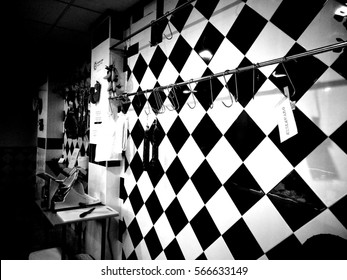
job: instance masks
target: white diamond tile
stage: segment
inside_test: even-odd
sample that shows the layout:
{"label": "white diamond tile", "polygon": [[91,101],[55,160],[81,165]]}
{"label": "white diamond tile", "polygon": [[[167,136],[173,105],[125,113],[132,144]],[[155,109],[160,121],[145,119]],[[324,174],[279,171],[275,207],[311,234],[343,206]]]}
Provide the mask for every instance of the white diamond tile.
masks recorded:
{"label": "white diamond tile", "polygon": [[274,187],[287,175],[292,171],[293,167],[285,157],[278,149],[269,138],[265,138],[259,145],[244,162],[246,166],[265,193],[267,193]]}
{"label": "white diamond tile", "polygon": [[325,205],[329,207],[347,194],[347,156],[331,139],[327,139],[319,146],[295,168],[298,173],[316,194],[324,203]]}
{"label": "white diamond tile", "polygon": [[221,0],[216,7],[214,13],[210,19],[210,22],[225,36],[227,35],[231,27],[234,23],[245,4],[243,1],[239,1]]}
{"label": "white diamond tile", "polygon": [[192,96],[190,96],[180,112],[179,116],[190,134],[193,133],[193,132],[202,119],[206,112],[199,102],[198,102],[196,98],[196,107],[193,109],[189,108],[187,104],[188,101],[190,106],[193,106]]}
{"label": "white diamond tile", "polygon": [[[177,79],[179,75],[179,74],[176,69],[169,60],[167,60],[158,78],[158,81],[161,86],[166,86],[172,84],[174,84]],[[168,95],[168,93],[166,90],[165,94]]]}
{"label": "white diamond tile", "polygon": [[127,230],[126,231],[123,235],[123,245],[122,249],[126,258],[128,258],[131,254],[133,252],[134,248],[132,241],[129,234]]}
{"label": "white diamond tile", "polygon": [[277,126],[277,119],[276,112],[275,108],[279,101],[283,99],[283,94],[277,89],[267,91],[263,91],[263,88],[268,88],[273,85],[271,81],[267,80],[263,85],[255,96],[255,98],[250,101],[245,109],[248,114],[262,130],[266,135],[270,134],[273,129]]}
{"label": "white diamond tile", "polygon": [[207,202],[206,207],[213,220],[221,234],[223,234],[234,224],[238,221],[241,215],[237,208],[228,194],[226,190],[222,186],[211,199]]}
{"label": "white diamond tile", "polygon": [[[180,73],[180,77],[185,81],[202,77],[206,69],[206,65],[205,63],[198,54],[194,51],[192,51],[189,56],[183,68]],[[194,89],[196,85],[192,84],[192,88]]]}
{"label": "white diamond tile", "polygon": [[137,221],[142,234],[142,236],[146,236],[147,234],[153,226],[152,221],[150,217],[147,209],[145,205],[143,205],[138,213],[137,212],[136,219]]}
{"label": "white diamond tile", "polygon": [[165,136],[159,147],[159,150],[158,155],[160,163],[165,173],[170,166],[173,161],[176,157],[176,153],[171,143],[166,136]]}
{"label": "white diamond tile", "polygon": [[271,249],[292,234],[292,232],[290,228],[277,210],[271,202],[267,196],[265,196],[257,202],[243,217],[244,220],[262,249],[265,253],[266,252]]}
{"label": "white diamond tile", "polygon": [[162,127],[165,133],[167,134],[170,129],[172,126],[172,125],[176,119],[178,115],[176,111],[172,111],[166,110],[164,114],[158,114],[157,117],[158,121],[159,119],[160,124]]}
{"label": "white diamond tile", "polygon": [[207,248],[204,252],[208,260],[234,260],[234,258],[231,253],[222,237],[219,237],[216,241]]}
{"label": "white diamond tile", "polygon": [[135,249],[136,254],[138,259],[141,260],[151,260],[151,257],[148,249],[144,239],[143,239],[138,245]]}
{"label": "white diamond tile", "polygon": [[[247,51],[247,58],[254,63],[258,63],[278,58],[285,56],[292,46],[294,45],[295,41],[274,25],[270,22],[268,22],[253,44],[251,48]],[[273,71],[277,65],[275,64],[270,66],[259,68],[264,74],[267,78]]]}
{"label": "white diamond tile", "polygon": [[347,112],[346,107],[347,101],[347,97],[346,93],[347,87],[345,79],[343,78],[332,69],[328,69],[319,79],[316,83],[314,87],[309,90],[297,103],[298,108],[318,126],[325,134],[329,136],[347,120]]}
{"label": "white diamond tile", "polygon": [[209,62],[209,67],[213,73],[225,72],[223,71],[228,70],[229,70],[237,68],[241,61],[243,60],[244,56],[229,40],[225,39],[224,39],[219,48],[217,52],[213,57],[210,63]]}
{"label": "white diamond tile", "polygon": [[342,237],[342,238],[347,239],[347,230],[331,212],[328,208],[326,210],[299,229],[295,233],[295,235],[302,244],[309,238],[315,235],[320,234],[330,234]]}
{"label": "white diamond tile", "polygon": [[161,216],[158,220],[154,226],[159,239],[163,249],[165,249],[171,242],[175,237],[175,235],[166,216],[167,215],[161,215]]}
{"label": "white diamond tile", "polygon": [[[141,81],[140,85],[142,90],[153,89],[155,86],[157,80],[156,79],[156,78],[149,67],[147,67],[146,71]],[[149,96],[151,94],[148,94],[148,98]]]}
{"label": "white diamond tile", "polygon": [[129,199],[127,199],[122,206],[122,210],[121,213],[124,219],[124,221],[127,227],[129,226],[135,217],[135,215]]}
{"label": "white diamond tile", "polygon": [[190,179],[188,181],[185,185],[180,191],[177,196],[179,202],[185,214],[189,221],[191,221],[198,212],[204,207],[204,203],[201,198],[199,194]]}
{"label": "white diamond tile", "polygon": [[161,179],[158,183],[155,189],[155,191],[157,195],[164,212],[167,208],[175,198],[176,196],[175,192],[174,192],[166,175],[164,174]]}
{"label": "white diamond tile", "polygon": [[238,155],[226,139],[222,137],[207,156],[207,160],[213,170],[222,184],[224,184],[229,178],[239,167],[242,163],[242,161]]}
{"label": "white diamond tile", "polygon": [[206,26],[208,22],[204,16],[196,9],[193,9],[186,23],[184,28],[181,33],[182,36],[192,48],[194,48],[201,35],[201,33],[204,29]]}
{"label": "white diamond tile", "polygon": [[191,177],[203,161],[204,160],[204,156],[201,151],[194,139],[190,136],[185,143],[179,152],[178,156],[183,166],[189,177]]}
{"label": "white diamond tile", "polygon": [[156,258],[155,260],[167,260],[166,256],[164,251],[162,251]]}
{"label": "white diamond tile", "polygon": [[[229,108],[223,105],[222,101],[228,105],[231,103],[228,91],[225,87],[220,93],[216,99],[214,103],[214,107],[208,110],[208,114],[222,134],[225,134],[230,127],[238,117],[241,113],[243,111],[243,107],[238,103],[234,102],[233,106]],[[222,83],[224,84],[224,79]]]}
{"label": "white diamond tile", "polygon": [[264,0],[249,0],[248,2],[247,0],[247,5],[253,9],[258,13],[268,20],[270,20],[274,13],[282,2],[282,0],[270,0],[272,1]]}
{"label": "white diamond tile", "polygon": [[190,224],[187,224],[183,230],[178,234],[176,238],[180,247],[181,250],[186,260],[194,260],[203,253],[203,250]]}
{"label": "white diamond tile", "polygon": [[153,190],[153,186],[147,172],[143,172],[137,183],[140,193],[142,197],[143,201],[146,201],[152,192]]}

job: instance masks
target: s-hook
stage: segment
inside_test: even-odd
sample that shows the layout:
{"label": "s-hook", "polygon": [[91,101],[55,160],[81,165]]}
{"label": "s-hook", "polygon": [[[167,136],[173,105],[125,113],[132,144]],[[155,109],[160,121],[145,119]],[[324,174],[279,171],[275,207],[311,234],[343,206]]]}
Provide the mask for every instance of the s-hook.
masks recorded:
{"label": "s-hook", "polygon": [[[178,110],[180,107],[176,92],[175,87],[175,85],[170,85],[167,87],[168,93],[168,97],[171,103],[172,103],[171,108],[171,110],[169,106],[166,106],[166,107],[169,111]],[[169,89],[171,86],[171,92]],[[170,92],[172,96],[171,98],[170,96]],[[176,105],[173,103],[176,102]]]}
{"label": "s-hook", "polygon": [[213,101],[214,103],[213,96],[212,81],[212,76],[211,76],[209,81],[210,83],[210,93],[211,101],[210,108],[212,109],[214,106]]}
{"label": "s-hook", "polygon": [[196,106],[196,102],[194,94],[195,91],[196,93],[196,90],[193,90],[191,86],[191,82],[193,82],[193,78],[192,80],[191,78],[190,83],[188,83],[188,85],[189,91],[185,93],[189,93],[192,94],[194,103],[194,106],[190,106],[188,102],[187,105],[188,105],[190,109],[194,109]]}
{"label": "s-hook", "polygon": [[223,105],[228,108],[230,108],[233,104],[234,103],[232,94],[227,83],[225,76],[226,72],[228,72],[228,70],[227,70],[223,73],[223,77],[225,82],[225,86],[227,89],[230,97],[231,103],[230,105],[225,104],[224,101],[222,101]]}
{"label": "s-hook", "polygon": [[285,64],[286,58],[283,58],[281,63],[284,70],[293,89],[293,92],[291,96],[287,96],[290,98],[294,96],[296,92],[295,86],[294,85],[291,79],[285,66]]}

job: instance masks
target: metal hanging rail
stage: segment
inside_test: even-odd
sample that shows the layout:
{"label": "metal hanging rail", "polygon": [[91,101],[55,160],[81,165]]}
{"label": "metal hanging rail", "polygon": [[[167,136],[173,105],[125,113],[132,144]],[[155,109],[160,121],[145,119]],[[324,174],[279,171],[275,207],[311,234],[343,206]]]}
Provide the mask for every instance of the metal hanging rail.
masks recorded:
{"label": "metal hanging rail", "polygon": [[[203,77],[181,82],[179,83],[162,86],[155,88],[156,91],[162,90],[174,87],[178,87],[186,85],[193,83],[197,83],[210,80],[210,79],[228,75],[236,73],[244,72],[250,70],[254,70],[254,69],[272,65],[275,64],[282,63],[301,58],[314,55],[323,53],[337,49],[341,48],[341,49],[347,46],[347,41],[329,45],[306,51],[301,53],[279,58],[266,61],[239,68],[222,72]],[[148,93],[153,91],[153,89],[144,90],[132,93],[124,93],[124,95],[129,96],[144,94]]]}
{"label": "metal hanging rail", "polygon": [[162,16],[157,19],[150,22],[150,23],[136,31],[120,41],[116,43],[110,47],[110,50],[114,49],[114,48],[128,40],[134,36],[145,30],[158,22],[166,18],[170,15],[184,8],[188,5],[197,0],[190,0],[180,6],[168,12],[167,12]]}

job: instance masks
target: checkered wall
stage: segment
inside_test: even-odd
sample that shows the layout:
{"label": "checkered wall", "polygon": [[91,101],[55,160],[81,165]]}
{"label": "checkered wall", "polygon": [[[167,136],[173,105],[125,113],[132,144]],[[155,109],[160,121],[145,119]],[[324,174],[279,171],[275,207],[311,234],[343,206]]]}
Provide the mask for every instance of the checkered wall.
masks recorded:
{"label": "checkered wall", "polygon": [[[209,81],[194,85],[196,105],[192,95],[183,94],[185,87],[175,89],[180,107],[173,111],[167,92],[161,93],[166,109],[165,113],[156,115],[148,105],[157,108],[153,94],[135,96],[127,112],[130,124],[124,183],[121,188],[123,229],[123,259],[300,259],[299,248],[311,236],[324,233],[333,234],[347,239],[347,174],[347,148],[345,138],[347,127],[346,94],[347,80],[345,53],[330,52],[285,63],[293,86],[285,75],[283,65],[274,65],[256,70],[253,77],[252,71],[237,74],[238,100],[229,108],[223,106],[231,103],[223,77],[212,79],[212,97]],[[128,92],[134,92],[200,77],[335,43],[337,38],[347,39],[346,28],[332,17],[339,4],[332,0],[305,1],[311,3],[302,7],[302,1],[285,0],[269,1],[264,0],[232,1],[222,0],[204,1],[198,0],[169,18],[174,37],[154,47],[149,47],[150,29],[130,39],[131,55],[128,59]],[[296,105],[294,112],[299,134],[280,144],[274,108],[281,98],[284,85],[288,86]],[[146,126],[150,126],[156,117],[160,128],[159,165],[143,171],[143,139]],[[206,46],[214,53],[210,63],[204,62],[197,52]],[[181,5],[184,1],[165,1],[165,12]],[[234,76],[225,76],[230,90],[236,96]],[[151,21],[151,14],[132,26],[132,30]],[[167,27],[164,34],[170,35]]]}

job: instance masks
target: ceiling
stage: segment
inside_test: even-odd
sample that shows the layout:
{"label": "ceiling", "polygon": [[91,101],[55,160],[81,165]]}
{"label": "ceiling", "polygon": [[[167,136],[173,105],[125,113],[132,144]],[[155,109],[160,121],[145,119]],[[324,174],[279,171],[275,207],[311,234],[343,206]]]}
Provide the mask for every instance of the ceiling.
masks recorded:
{"label": "ceiling", "polygon": [[62,45],[66,44],[80,46],[86,43],[90,43],[90,30],[92,25],[108,12],[125,12],[142,0],[18,0],[14,2],[16,10],[19,10],[19,14],[21,22],[20,29],[21,36],[30,38],[29,43],[46,42],[44,43]]}

